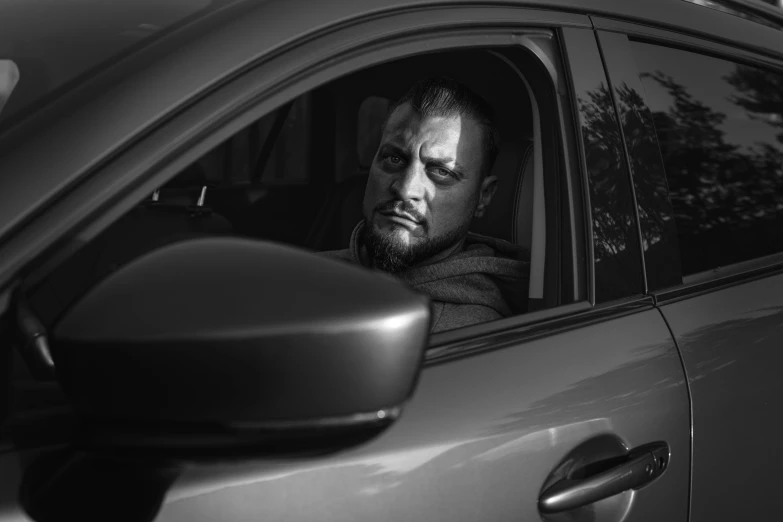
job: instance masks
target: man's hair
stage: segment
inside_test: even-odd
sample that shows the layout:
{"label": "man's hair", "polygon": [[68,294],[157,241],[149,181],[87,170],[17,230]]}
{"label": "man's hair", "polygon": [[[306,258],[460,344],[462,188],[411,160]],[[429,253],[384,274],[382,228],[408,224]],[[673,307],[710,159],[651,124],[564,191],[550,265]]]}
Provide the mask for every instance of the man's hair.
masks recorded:
{"label": "man's hair", "polygon": [[482,177],[488,175],[492,169],[499,150],[499,134],[495,125],[493,109],[485,100],[460,82],[444,76],[424,78],[415,84],[399,99],[389,107],[389,116],[402,105],[409,103],[416,112],[425,117],[445,117],[457,114],[473,120],[478,124],[482,132],[483,142],[483,148]]}

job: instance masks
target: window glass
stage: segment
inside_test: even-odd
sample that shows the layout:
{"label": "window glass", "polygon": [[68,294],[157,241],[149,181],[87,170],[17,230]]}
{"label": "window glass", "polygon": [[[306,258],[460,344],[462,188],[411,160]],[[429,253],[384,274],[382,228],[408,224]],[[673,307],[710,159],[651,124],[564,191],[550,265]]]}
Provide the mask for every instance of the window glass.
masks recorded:
{"label": "window glass", "polygon": [[780,228],[783,208],[783,75],[756,67],[666,47],[634,42],[634,49],[648,103],[652,111],[667,177],[680,245],[683,275],[688,275],[783,251],[783,233]]}

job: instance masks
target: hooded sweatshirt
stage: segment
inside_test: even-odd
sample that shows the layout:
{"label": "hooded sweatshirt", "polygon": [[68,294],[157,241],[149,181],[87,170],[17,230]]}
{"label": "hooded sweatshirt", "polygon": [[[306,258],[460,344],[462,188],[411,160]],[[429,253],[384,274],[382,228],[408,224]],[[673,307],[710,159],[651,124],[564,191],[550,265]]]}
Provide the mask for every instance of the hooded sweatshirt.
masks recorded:
{"label": "hooded sweatshirt", "polygon": [[[506,317],[523,311],[527,296],[529,276],[529,262],[521,260],[528,259],[526,250],[509,242],[476,234],[469,233],[461,250],[438,262],[423,266],[413,267],[394,275],[413,288],[430,296],[432,303],[431,333],[443,331]],[[369,266],[366,248],[360,244],[361,233],[364,223],[360,222],[352,232],[349,249],[321,252],[322,255],[341,259],[364,266]]]}

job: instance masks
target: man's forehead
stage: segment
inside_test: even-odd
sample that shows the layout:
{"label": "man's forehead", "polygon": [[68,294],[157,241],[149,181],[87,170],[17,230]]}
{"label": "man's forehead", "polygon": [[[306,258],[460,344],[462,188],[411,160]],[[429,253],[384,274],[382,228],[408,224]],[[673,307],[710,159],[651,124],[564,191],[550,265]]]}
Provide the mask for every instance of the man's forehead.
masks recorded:
{"label": "man's forehead", "polygon": [[390,115],[383,130],[384,139],[406,139],[419,132],[438,131],[458,132],[468,121],[473,122],[458,113],[439,115],[423,115],[414,109],[410,103],[406,103],[395,109]]}
{"label": "man's forehead", "polygon": [[382,144],[406,150],[410,147],[422,146],[420,152],[429,159],[438,160],[452,165],[464,174],[480,170],[480,163],[483,156],[481,131],[478,123],[459,114],[426,116],[422,115],[409,104],[404,104],[393,111],[389,117],[383,133]]}

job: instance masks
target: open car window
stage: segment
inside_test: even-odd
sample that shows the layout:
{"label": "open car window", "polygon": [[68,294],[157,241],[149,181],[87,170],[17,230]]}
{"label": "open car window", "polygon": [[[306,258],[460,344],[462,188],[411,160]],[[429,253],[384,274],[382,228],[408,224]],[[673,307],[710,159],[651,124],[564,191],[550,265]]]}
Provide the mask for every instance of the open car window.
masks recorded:
{"label": "open car window", "polygon": [[143,253],[168,243],[202,235],[227,234],[289,244],[321,253],[349,248],[354,230],[363,219],[363,206],[369,172],[377,151],[391,102],[401,97],[415,80],[436,75],[453,77],[489,102],[495,114],[500,149],[491,174],[497,177],[497,189],[484,215],[473,220],[470,230],[483,243],[518,265],[521,276],[498,276],[499,312],[508,317],[565,303],[558,282],[561,261],[554,238],[559,237],[558,206],[548,203],[558,192],[559,165],[556,120],[545,116],[555,111],[553,86],[545,70],[528,51],[466,49],[409,57],[357,71],[301,95],[264,116],[206,154],[143,201],[68,261],[34,292],[31,301],[44,322],[54,322],[84,291]]}

